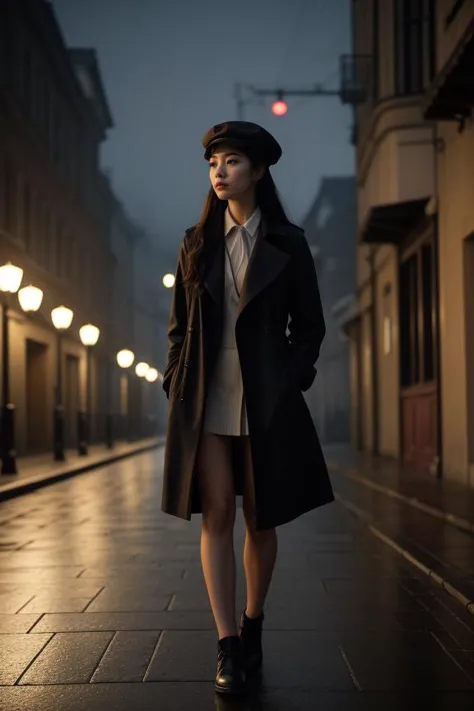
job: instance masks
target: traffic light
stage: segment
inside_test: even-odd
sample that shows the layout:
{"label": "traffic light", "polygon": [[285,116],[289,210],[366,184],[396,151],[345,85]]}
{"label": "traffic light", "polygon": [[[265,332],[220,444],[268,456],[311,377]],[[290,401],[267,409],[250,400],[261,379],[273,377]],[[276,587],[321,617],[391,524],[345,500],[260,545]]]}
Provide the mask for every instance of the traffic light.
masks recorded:
{"label": "traffic light", "polygon": [[280,98],[273,102],[272,107],[272,111],[274,115],[279,116],[283,116],[286,114],[288,110],[288,106],[286,102],[281,98]]}

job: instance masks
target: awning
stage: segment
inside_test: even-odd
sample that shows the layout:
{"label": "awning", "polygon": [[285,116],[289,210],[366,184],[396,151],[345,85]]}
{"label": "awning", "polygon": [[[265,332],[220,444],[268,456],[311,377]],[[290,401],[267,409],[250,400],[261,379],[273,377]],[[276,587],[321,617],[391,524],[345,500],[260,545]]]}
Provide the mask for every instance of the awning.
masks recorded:
{"label": "awning", "polygon": [[340,324],[339,328],[347,337],[351,338],[355,338],[361,321],[361,315],[356,306],[353,312],[344,322]]}
{"label": "awning", "polygon": [[431,198],[427,197],[421,199],[375,206],[371,208],[368,216],[359,233],[359,241],[369,243],[387,243],[396,244],[401,239],[423,223],[426,218],[425,208]]}
{"label": "awning", "polygon": [[461,39],[440,73],[438,73],[427,93],[424,108],[424,115],[427,120],[449,120],[458,121],[470,116],[474,103],[474,18],[466,29]]}

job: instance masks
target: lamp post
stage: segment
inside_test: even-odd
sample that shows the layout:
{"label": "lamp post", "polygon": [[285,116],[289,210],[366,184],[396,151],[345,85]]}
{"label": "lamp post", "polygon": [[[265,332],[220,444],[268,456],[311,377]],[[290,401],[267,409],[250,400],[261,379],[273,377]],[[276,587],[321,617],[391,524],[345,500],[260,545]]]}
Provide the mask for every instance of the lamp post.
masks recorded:
{"label": "lamp post", "polygon": [[[150,436],[158,433],[157,403],[156,402],[155,392],[155,388],[154,388],[150,399],[150,395],[148,395],[148,403],[151,400],[152,413],[149,417],[151,421],[150,424]],[[155,383],[159,376],[158,370],[152,367],[150,367],[145,376],[146,380],[150,383]]]}
{"label": "lamp post", "polygon": [[110,355],[107,355],[107,372],[106,376],[107,394],[106,430],[105,433],[106,447],[109,449],[113,449],[114,445],[114,425],[113,398],[113,373]]}
{"label": "lamp post", "polygon": [[2,410],[1,433],[1,456],[2,462],[1,473],[7,475],[17,474],[14,422],[14,405],[10,402],[9,371],[9,328],[8,315],[10,303],[10,295],[18,292],[23,276],[23,269],[9,263],[0,267],[0,289],[4,294],[2,306]]}
{"label": "lamp post", "polygon": [[[138,394],[139,406],[138,410],[139,416],[139,437],[143,437],[144,428],[143,403],[143,397],[144,393],[141,381],[138,384]],[[135,372],[139,379],[145,379],[150,367],[146,362],[138,362],[135,368]]]}
{"label": "lamp post", "polygon": [[128,376],[128,369],[133,365],[135,358],[135,354],[130,349],[122,349],[117,353],[116,357],[118,365],[124,370],[127,371],[127,439],[132,440],[132,433],[130,409],[130,394],[129,390],[130,386],[130,379]]}
{"label": "lamp post", "polygon": [[78,417],[78,454],[83,456],[88,454],[88,445],[90,440],[91,426],[91,357],[92,349],[98,341],[100,333],[100,329],[92,324],[86,324],[79,329],[79,333],[81,341],[86,348],[87,359],[86,360],[86,404],[85,413],[80,411]]}
{"label": "lamp post", "polygon": [[55,396],[55,403],[53,423],[54,433],[54,457],[55,461],[64,461],[65,457],[64,448],[65,444],[64,437],[64,409],[62,401],[62,333],[70,327],[74,315],[72,310],[64,306],[59,306],[52,310],[51,315],[53,324],[57,330],[57,378]]}

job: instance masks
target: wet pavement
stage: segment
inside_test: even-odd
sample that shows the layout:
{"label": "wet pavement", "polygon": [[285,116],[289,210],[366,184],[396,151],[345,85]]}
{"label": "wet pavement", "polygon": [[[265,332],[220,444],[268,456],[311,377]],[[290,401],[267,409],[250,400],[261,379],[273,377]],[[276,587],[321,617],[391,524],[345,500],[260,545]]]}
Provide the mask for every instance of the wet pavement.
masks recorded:
{"label": "wet pavement", "polygon": [[89,445],[87,455],[79,455],[77,449],[65,449],[63,462],[55,462],[52,453],[16,457],[17,473],[12,475],[0,475],[0,501],[13,497],[66,478],[83,473],[83,472],[143,451],[148,451],[163,443],[165,437],[157,436],[130,441],[115,441],[110,449],[103,443]]}
{"label": "wet pavement", "polygon": [[[474,532],[468,531],[468,520],[461,517],[461,513],[467,516],[467,510],[461,506],[460,484],[447,481],[442,482],[403,468],[392,460],[352,454],[345,448],[334,448],[327,450],[328,461],[332,462],[332,480],[342,501],[374,528],[375,532],[386,538],[416,560],[418,564],[434,581],[449,588],[452,594],[474,614]],[[464,499],[472,502],[474,508],[473,492],[465,486]],[[445,516],[455,518],[447,524]]]}
{"label": "wet pavement", "polygon": [[374,456],[367,452],[357,452],[348,445],[333,445],[326,448],[328,460],[336,470],[344,471],[352,480],[374,489],[384,490],[415,507],[474,534],[474,489],[455,479],[437,477],[403,464],[397,459],[385,456]]}
{"label": "wet pavement", "polygon": [[[431,709],[470,710],[474,707],[474,617],[447,592],[431,584],[427,576],[370,532],[366,525],[336,502],[279,529],[279,557],[266,610],[264,640],[265,668],[261,686],[237,703],[214,695],[216,636],[199,565],[199,516],[188,523],[160,513],[162,448],[0,503],[0,709],[11,711],[117,711],[243,709],[267,711],[353,711],[413,709],[427,702]],[[244,584],[239,554],[238,611],[244,606]],[[238,512],[235,539],[239,553],[243,538],[242,511]]]}

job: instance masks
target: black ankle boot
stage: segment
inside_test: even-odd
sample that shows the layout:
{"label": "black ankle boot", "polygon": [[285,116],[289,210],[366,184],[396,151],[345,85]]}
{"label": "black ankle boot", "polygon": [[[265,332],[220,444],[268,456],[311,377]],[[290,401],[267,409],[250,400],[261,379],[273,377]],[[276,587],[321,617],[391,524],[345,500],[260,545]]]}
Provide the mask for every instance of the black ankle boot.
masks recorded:
{"label": "black ankle boot", "polygon": [[264,612],[257,618],[253,619],[247,617],[244,611],[241,617],[240,626],[240,636],[242,643],[245,668],[250,671],[258,671],[262,665],[263,660],[262,641],[262,626],[264,619]]}
{"label": "black ankle boot", "polygon": [[243,666],[241,641],[238,636],[229,636],[218,640],[218,650],[217,669],[215,685],[215,690],[220,693],[229,694],[238,694],[243,692],[245,688],[245,674]]}

